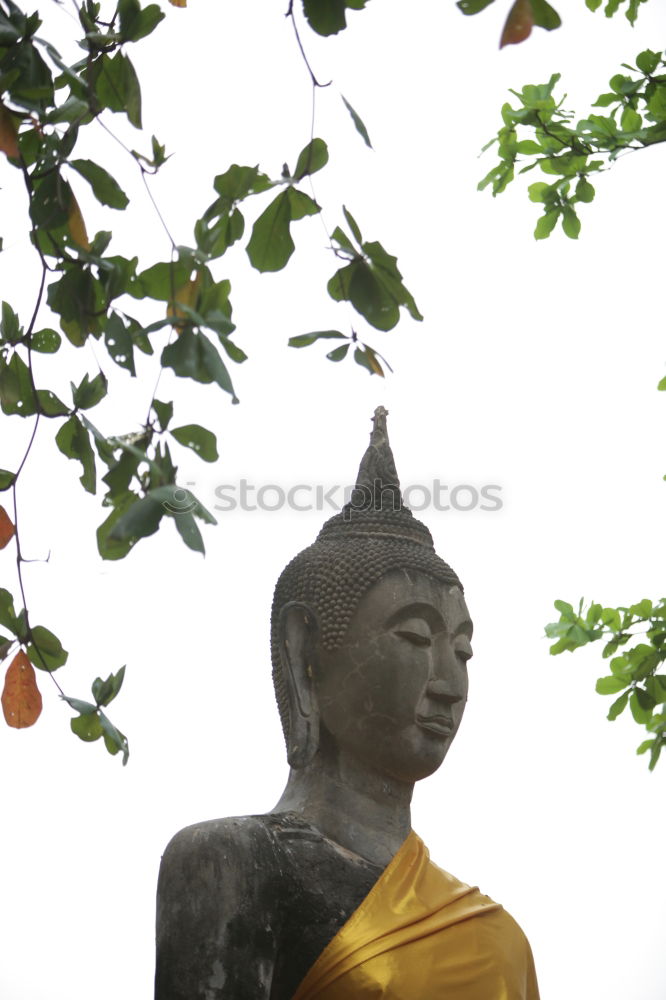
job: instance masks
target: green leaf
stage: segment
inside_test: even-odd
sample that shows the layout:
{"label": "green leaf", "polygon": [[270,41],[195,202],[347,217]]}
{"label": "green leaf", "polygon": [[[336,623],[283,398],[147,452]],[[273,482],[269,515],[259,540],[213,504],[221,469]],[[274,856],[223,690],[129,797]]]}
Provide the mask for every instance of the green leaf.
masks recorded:
{"label": "green leaf", "polygon": [[625,132],[632,132],[639,131],[642,127],[642,116],[630,107],[625,107],[621,117],[621,129]]}
{"label": "green leaf", "polygon": [[37,390],[37,400],[39,412],[46,417],[56,417],[65,416],[70,413],[70,408],[63,403],[51,390]]}
{"label": "green leaf", "polygon": [[641,755],[648,751],[647,750],[652,748],[655,743],[655,738],[643,741],[636,750],[636,755]]}
{"label": "green leaf", "polygon": [[65,695],[61,695],[64,701],[72,708],[83,715],[89,715],[97,713],[97,707],[95,704],[85,701],[69,697]]}
{"label": "green leaf", "polygon": [[173,429],[170,433],[180,444],[193,450],[199,457],[208,462],[214,462],[219,458],[215,434],[209,430],[197,424],[190,424]]}
{"label": "green leaf", "polygon": [[660,53],[647,49],[636,56],[636,64],[639,70],[646,76],[652,75],[661,62],[661,57]]}
{"label": "green leaf", "polygon": [[299,348],[308,346],[320,339],[348,339],[345,335],[338,331],[326,330],[294,336],[289,339],[288,346]]}
{"label": "green leaf", "polygon": [[662,391],[666,391],[666,376],[664,376],[659,382],[657,388],[658,390]]}
{"label": "green leaf", "polygon": [[14,483],[16,478],[16,474],[5,470],[0,470],[0,492],[4,491],[10,488]]}
{"label": "green leaf", "polygon": [[357,347],[354,352],[354,361],[361,366],[367,369],[371,375],[376,374],[383,377],[384,373],[377,359],[374,351],[366,345],[363,347]]}
{"label": "green leaf", "polygon": [[74,404],[77,409],[89,409],[95,406],[106,396],[107,392],[108,381],[103,373],[102,371],[90,381],[88,374],[86,374],[78,387],[72,386],[72,391]]}
{"label": "green leaf", "polygon": [[561,26],[561,19],[558,13],[544,0],[530,0],[530,5],[532,9],[534,24],[549,31],[553,30]]}
{"label": "green leaf", "polygon": [[580,231],[581,225],[575,210],[569,205],[565,205],[562,212],[562,226],[563,230],[568,237],[572,239],[577,239]]}
{"label": "green leaf", "polygon": [[37,411],[37,401],[29,369],[18,353],[14,353],[8,363],[4,362],[0,355],[0,405],[5,415],[33,416]]}
{"label": "green leaf", "polygon": [[647,103],[650,114],[659,122],[666,120],[666,83],[657,86]]}
{"label": "green leaf", "polygon": [[464,15],[473,15],[479,13],[495,1],[493,0],[458,0],[456,5]]}
{"label": "green leaf", "polygon": [[421,322],[424,318],[419,311],[411,294],[404,285],[402,281],[402,276],[397,266],[397,258],[387,253],[379,242],[372,241],[363,243],[363,249],[370,261],[375,274],[387,293],[393,298],[396,303],[405,307],[413,319]]}
{"label": "green leaf", "polygon": [[366,0],[303,0],[303,10],[311,28],[320,35],[328,36],[337,33],[346,28],[346,8],[361,10],[365,6]]}
{"label": "green leaf", "polygon": [[119,51],[113,56],[103,55],[95,87],[95,94],[102,107],[107,107],[112,111],[126,113],[129,120],[137,129],[141,129],[141,95],[139,81],[135,70],[129,58]]}
{"label": "green leaf", "polygon": [[300,152],[293,176],[293,180],[298,181],[304,177],[313,174],[323,168],[328,161],[328,150],[327,145],[321,138],[315,138]]}
{"label": "green leaf", "polygon": [[254,223],[252,235],[247,247],[247,253],[253,267],[262,272],[279,270],[285,266],[295,248],[290,234],[291,210],[288,191],[283,191],[274,199]]}
{"label": "green leaf", "polygon": [[134,341],[131,334],[118,313],[112,311],[107,317],[104,330],[104,339],[109,354],[116,364],[129,371],[132,376],[136,375],[134,356]]}
{"label": "green leaf", "polygon": [[9,303],[3,301],[1,309],[0,328],[0,336],[3,341],[10,344],[14,344],[18,342],[22,335],[22,330],[20,326],[19,319]]}
{"label": "green leaf", "polygon": [[260,193],[269,189],[273,185],[268,176],[260,172],[258,167],[239,166],[238,164],[232,164],[225,173],[215,176],[214,187],[217,192],[231,203],[241,201],[250,194]]}
{"label": "green leaf", "polygon": [[17,635],[17,618],[14,607],[13,597],[6,589],[0,588],[0,624],[14,635]]}
{"label": "green leaf", "polygon": [[165,15],[157,4],[150,4],[142,10],[138,0],[119,0],[118,8],[120,19],[120,30],[123,40],[135,42],[150,34],[160,22],[164,19]]}
{"label": "green leaf", "polygon": [[100,328],[99,314],[104,308],[102,284],[94,278],[89,269],[73,265],[68,267],[60,280],[52,282],[48,287],[47,298],[50,308],[61,317],[61,327],[72,344],[78,347],[83,345],[90,333],[96,334]]}
{"label": "green leaf", "polygon": [[621,627],[621,619],[618,610],[614,608],[604,608],[602,612],[601,620],[605,624],[613,631],[618,632]]}
{"label": "green leaf", "polygon": [[623,690],[628,686],[628,682],[615,676],[607,676],[598,679],[596,683],[596,689],[597,693],[606,695],[609,694],[615,694]]}
{"label": "green leaf", "polygon": [[578,200],[585,203],[589,203],[594,199],[595,193],[595,187],[588,181],[586,177],[581,177],[578,181],[575,190],[575,195]]}
{"label": "green leaf", "polygon": [[103,712],[100,711],[99,716],[105,745],[108,752],[113,755],[122,752],[123,756],[123,765],[126,765],[129,755],[129,750],[127,738],[113,725]]}
{"label": "green leaf", "polygon": [[163,403],[156,399],[153,399],[152,406],[156,414],[162,431],[166,430],[173,415],[173,402]]}
{"label": "green leaf", "polygon": [[648,692],[651,696],[655,704],[661,704],[666,703],[666,675],[660,675],[648,677],[645,681],[645,685]]}
{"label": "green leaf", "polygon": [[319,206],[306,194],[290,187],[275,198],[254,223],[251,238],[246,249],[252,266],[261,272],[280,270],[286,265],[295,248],[290,232],[290,223],[307,215],[317,214],[320,210]]}
{"label": "green leaf", "polygon": [[373,149],[367,129],[363,121],[348,101],[341,94],[341,98],[345,106],[351,117],[357,131],[361,136],[368,147]]}
{"label": "green leaf", "polygon": [[516,143],[516,149],[517,153],[532,155],[541,155],[544,151],[543,146],[538,142],[531,140],[523,140]]}
{"label": "green leaf", "polygon": [[619,103],[621,99],[615,92],[607,92],[599,96],[592,106],[593,107],[607,107],[612,104]]}
{"label": "green leaf", "polygon": [[229,373],[217,350],[208,338],[199,333],[200,353],[202,364],[209,377],[209,381],[215,381],[223,390],[231,395],[233,403],[238,403]]}
{"label": "green leaf", "polygon": [[108,535],[110,541],[121,542],[135,542],[141,538],[150,536],[158,530],[160,521],[165,512],[161,504],[151,497],[147,496],[133,502],[114,523]]}
{"label": "green leaf", "polygon": [[58,170],[52,170],[32,185],[32,195],[30,203],[30,216],[36,229],[45,231],[60,229],[67,225],[73,201],[73,192],[68,182],[63,178]]}
{"label": "green leaf", "polygon": [[292,221],[297,221],[307,216],[318,214],[320,212],[320,208],[312,198],[303,192],[291,186],[286,192],[288,196],[290,205]]}
{"label": "green leaf", "polygon": [[362,236],[359,227],[351,213],[343,205],[343,213],[355,239],[360,246],[362,243]]}
{"label": "green leaf", "polygon": [[206,385],[214,381],[222,388],[231,394],[233,403],[238,403],[227,368],[213,345],[203,334],[190,330],[184,330],[174,342],[166,347],[162,354],[162,365],[173,369],[176,375],[191,378]]}
{"label": "green leaf", "polygon": [[548,237],[554,229],[560,214],[559,208],[551,211],[547,212],[538,219],[534,232],[534,238],[538,240],[544,239]]}
{"label": "green leaf", "polygon": [[637,685],[634,691],[638,704],[643,711],[649,713],[648,718],[651,717],[653,710],[656,706],[655,700],[647,690]]}
{"label": "green leaf", "polygon": [[49,354],[57,352],[62,342],[62,338],[58,332],[50,328],[46,328],[33,333],[30,339],[30,347],[37,352]]}
{"label": "green leaf", "polygon": [[114,508],[106,519],[98,528],[96,533],[98,550],[102,558],[108,560],[115,560],[124,558],[133,547],[137,540],[136,538],[125,538],[121,540],[117,540],[111,537],[111,533],[116,524],[131,507],[138,498],[132,493],[128,491],[120,498],[114,498]]}
{"label": "green leaf", "polygon": [[652,614],[653,608],[652,601],[646,598],[634,604],[629,608],[630,614],[641,619],[647,619]]}
{"label": "green leaf", "polygon": [[338,347],[327,353],[326,357],[333,362],[340,362],[345,358],[351,345],[348,343]]}
{"label": "green leaf", "polygon": [[332,240],[338,244],[340,248],[348,252],[353,257],[359,257],[358,251],[354,247],[350,240],[340,227],[336,227],[332,234]]}
{"label": "green leaf", "polygon": [[189,281],[192,270],[192,262],[188,260],[177,260],[179,261],[159,262],[138,274],[135,280],[129,285],[128,292],[135,298],[149,298],[167,302],[171,301],[179,290]]}
{"label": "green leaf", "polygon": [[652,714],[652,708],[647,708],[641,703],[643,700],[639,693],[640,689],[636,688],[631,692],[629,700],[629,706],[634,719],[638,724],[644,724],[648,722]]}
{"label": "green leaf", "polygon": [[608,720],[613,721],[623,712],[627,705],[630,692],[626,691],[618,698],[614,701],[610,708],[607,716]]}
{"label": "green leaf", "polygon": [[117,695],[121,689],[124,678],[125,670],[125,665],[115,674],[111,673],[105,681],[100,678],[96,678],[92,685],[92,691],[95,701],[98,706],[107,706]]}
{"label": "green leaf", "polygon": [[35,667],[52,672],[64,665],[68,657],[68,652],[64,650],[58,638],[47,629],[41,626],[31,628],[31,637],[32,641],[27,648],[28,656]]}
{"label": "green leaf", "polygon": [[185,543],[192,550],[205,554],[205,550],[202,536],[192,514],[188,512],[173,515],[178,532]]}
{"label": "green leaf", "polygon": [[650,771],[654,770],[659,759],[662,748],[664,745],[664,741],[656,741],[656,739],[651,751],[649,766]]}
{"label": "green leaf", "polygon": [[[399,306],[404,306],[415,320],[423,320],[413,298],[402,282],[402,277],[397,267],[397,258],[388,254],[378,242],[366,242],[361,245],[368,258],[357,257],[344,267],[338,270],[329,281],[327,286],[329,294],[335,301],[349,300],[356,310],[377,329],[391,330],[399,321]],[[346,213],[350,227],[358,232],[358,228],[352,217]]]}
{"label": "green leaf", "polygon": [[348,300],[361,315],[375,328],[386,331],[391,329],[399,322],[399,309],[394,299],[388,294],[365,259],[358,259],[338,270],[329,281],[327,286],[329,294],[336,301]]}
{"label": "green leaf", "polygon": [[103,167],[88,159],[76,159],[70,161],[70,166],[80,174],[90,185],[96,198],[100,203],[119,210],[125,209],[129,203],[129,199],[112,175],[107,172]]}
{"label": "green leaf", "polygon": [[75,717],[70,720],[70,725],[72,732],[85,742],[91,742],[95,741],[101,737],[103,732],[98,712],[93,712]]}
{"label": "green leaf", "polygon": [[86,491],[92,493],[96,493],[96,467],[94,454],[91,446],[88,432],[76,415],[73,415],[63,424],[56,436],[57,446],[66,457],[80,461],[82,465],[83,471],[80,480]]}

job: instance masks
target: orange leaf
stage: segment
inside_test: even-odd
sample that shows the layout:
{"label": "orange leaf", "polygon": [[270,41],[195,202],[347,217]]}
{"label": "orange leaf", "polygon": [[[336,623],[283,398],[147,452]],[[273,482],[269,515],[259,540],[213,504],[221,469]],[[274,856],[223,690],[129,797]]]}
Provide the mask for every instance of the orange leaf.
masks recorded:
{"label": "orange leaf", "polygon": [[187,0],[169,0],[170,3],[175,6],[181,8],[185,8],[187,4]]}
{"label": "orange leaf", "polygon": [[18,159],[20,155],[17,137],[17,126],[14,117],[0,101],[0,149],[9,157]]}
{"label": "orange leaf", "polygon": [[34,669],[25,652],[21,649],[12,661],[6,673],[4,687],[1,700],[5,720],[9,726],[17,729],[32,726],[40,716],[42,709],[42,698],[38,688]]}
{"label": "orange leaf", "polygon": [[[192,279],[184,283],[175,293],[174,301],[169,303],[167,310],[167,316],[179,319],[188,319],[187,315],[183,310],[178,308],[180,304],[191,308],[195,308],[198,298],[198,293],[202,278],[202,271],[197,271],[196,276]],[[183,329],[183,324],[174,323],[175,329]]]}
{"label": "orange leaf", "polygon": [[78,245],[86,250],[90,250],[90,245],[84,220],[78,203],[73,193],[70,206],[67,225],[71,236]]}
{"label": "orange leaf", "polygon": [[528,38],[531,33],[534,22],[534,17],[531,0],[515,0],[504,26],[500,42],[500,49],[509,44],[517,44]]}
{"label": "orange leaf", "polygon": [[0,549],[3,549],[9,542],[15,533],[15,527],[5,510],[4,507],[0,506]]}

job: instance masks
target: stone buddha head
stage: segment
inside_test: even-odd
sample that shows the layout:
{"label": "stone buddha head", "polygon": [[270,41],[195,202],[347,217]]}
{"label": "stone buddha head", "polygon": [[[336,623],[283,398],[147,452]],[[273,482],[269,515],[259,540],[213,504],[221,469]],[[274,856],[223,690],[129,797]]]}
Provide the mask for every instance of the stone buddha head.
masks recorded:
{"label": "stone buddha head", "polygon": [[343,510],[325,523],[314,544],[299,553],[283,571],[276,586],[271,621],[271,643],[275,691],[292,771],[309,767],[319,754],[330,758],[343,752],[381,775],[409,783],[433,773],[441,764],[460,724],[467,695],[467,661],[471,656],[471,624],[458,575],[435,553],[430,531],[405,508],[386,430],[386,410],[380,407],[375,413],[370,444],[362,460],[355,490]]}

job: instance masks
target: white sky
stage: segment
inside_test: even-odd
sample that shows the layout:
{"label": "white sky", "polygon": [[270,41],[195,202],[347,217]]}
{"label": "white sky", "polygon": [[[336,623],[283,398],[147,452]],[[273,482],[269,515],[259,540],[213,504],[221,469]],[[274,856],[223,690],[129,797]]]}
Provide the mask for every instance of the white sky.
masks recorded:
{"label": "white sky", "polygon": [[[322,42],[303,31],[314,68],[336,85],[318,95],[318,133],[330,142],[331,163],[314,181],[329,229],[340,223],[342,201],[354,212],[365,235],[394,252],[426,322],[404,321],[389,335],[370,330],[324,293],[333,266],[318,218],[296,224],[296,257],[280,275],[252,274],[239,248],[217,264],[216,275],[232,277],[237,340],[251,359],[232,373],[242,405],[234,407],[219,389],[162,378],[159,398],[176,398],[175,426],[196,420],[218,432],[221,461],[209,467],[175,445],[183,479],[211,509],[220,484],[348,483],[354,477],[376,404],[388,406],[392,444],[403,483],[501,484],[501,511],[423,512],[439,552],[461,574],[476,627],[467,718],[446,763],[414,796],[413,822],[437,863],[504,903],[525,929],[534,949],[543,1000],[663,1000],[666,977],[661,849],[665,763],[652,776],[634,750],[644,733],[627,717],[611,725],[593,683],[605,670],[597,650],[551,659],[543,632],[555,598],[623,603],[662,595],[665,401],[655,388],[664,371],[661,211],[663,152],[658,148],[618,163],[597,185],[598,202],[582,209],[583,231],[577,244],[558,233],[542,244],[531,238],[537,211],[519,185],[494,201],[474,188],[494,159],[477,151],[497,129],[506,90],[562,72],[569,105],[583,114],[621,62],[663,41],[666,13],[657,2],[642,10],[637,29],[573,7],[561,31],[497,52],[505,3],[467,20],[451,5],[374,0],[341,37]],[[152,996],[154,895],[160,852],[176,830],[199,819],[266,811],[278,800],[287,767],[270,683],[268,620],[273,584],[289,558],[313,539],[328,512],[230,512],[205,532],[206,560],[186,550],[170,524],[118,564],[103,564],[95,552],[94,529],[103,516],[97,499],[84,496],[77,480],[81,468],[57,453],[43,428],[20,492],[25,555],[40,560],[25,568],[32,620],[56,630],[71,656],[58,678],[69,695],[86,698],[92,679],[128,664],[125,688],[109,715],[130,738],[129,766],[68,733],[69,712],[40,672],[45,711],[32,731],[0,730],[3,788],[0,996],[9,1000],[142,1000]],[[135,50],[144,92],[144,123],[175,155],[152,188],[178,242],[191,242],[191,222],[213,201],[212,178],[233,162],[257,163],[276,176],[309,139],[310,85],[279,3],[212,3],[192,1]],[[114,252],[140,253],[143,264],[168,257],[168,245],[129,164],[100,130],[92,130],[90,155],[118,172],[134,201],[127,218],[95,206],[81,179],[73,181],[90,230],[114,228]],[[22,191],[16,177],[4,169],[0,197],[6,251],[0,258],[1,295],[27,311],[38,280],[21,232]],[[96,373],[98,363],[122,388],[122,407],[106,402],[90,416],[108,434],[133,431],[146,412],[157,364],[146,363],[134,384],[95,346],[74,356],[77,370]],[[289,335],[351,324],[391,361],[396,374],[383,382],[354,365],[333,366],[320,346],[297,352],[285,347]],[[12,468],[29,432],[17,419],[4,424],[0,467]],[[367,152],[343,109],[336,86],[364,117],[376,150]],[[1,584],[14,588],[12,547],[0,555]],[[113,127],[134,146],[148,147],[118,120]]]}

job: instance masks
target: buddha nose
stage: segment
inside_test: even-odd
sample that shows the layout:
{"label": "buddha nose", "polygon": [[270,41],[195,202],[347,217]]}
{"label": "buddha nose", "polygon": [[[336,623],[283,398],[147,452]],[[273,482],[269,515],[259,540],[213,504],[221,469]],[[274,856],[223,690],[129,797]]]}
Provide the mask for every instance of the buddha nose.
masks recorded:
{"label": "buddha nose", "polygon": [[450,691],[450,685],[444,680],[437,679],[429,682],[427,686],[427,694],[434,699],[445,702],[447,704],[455,704],[459,702],[463,699],[463,695]]}

